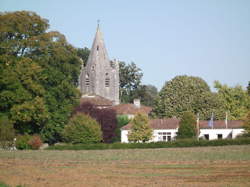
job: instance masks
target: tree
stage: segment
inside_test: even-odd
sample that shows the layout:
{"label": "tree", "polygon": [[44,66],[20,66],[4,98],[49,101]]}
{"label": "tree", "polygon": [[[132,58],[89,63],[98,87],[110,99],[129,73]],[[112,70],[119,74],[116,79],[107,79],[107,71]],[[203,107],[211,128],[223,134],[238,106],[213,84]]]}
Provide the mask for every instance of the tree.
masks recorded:
{"label": "tree", "polygon": [[177,138],[194,138],[196,135],[196,122],[195,115],[191,112],[184,112],[181,118],[179,125],[177,136]]}
{"label": "tree", "polygon": [[219,96],[223,103],[223,108],[224,106],[225,111],[229,112],[229,119],[232,120],[240,120],[244,118],[250,108],[250,97],[247,92],[247,91],[242,88],[242,86],[240,86],[230,87],[226,85],[222,85],[219,81],[215,81],[214,85],[217,90]]}
{"label": "tree", "polygon": [[152,85],[140,85],[135,93],[134,98],[138,98],[140,99],[142,104],[148,106],[153,107],[155,99],[157,98],[158,92],[156,87]]}
{"label": "tree", "polygon": [[250,97],[250,80],[248,83],[247,91],[248,89],[248,94]]}
{"label": "tree", "polygon": [[13,145],[13,141],[15,136],[15,131],[13,127],[13,123],[5,116],[0,116],[0,147],[5,148],[7,148]]}
{"label": "tree", "polygon": [[83,66],[87,66],[86,65],[88,59],[89,53],[90,55],[90,50],[89,49],[85,47],[86,48],[78,48],[77,50],[77,54],[81,59],[83,63]]}
{"label": "tree", "polygon": [[206,82],[202,79],[198,77],[189,76],[183,75],[185,76],[177,76],[171,80],[165,83],[164,87],[161,90],[155,102],[152,114],[155,117],[161,117],[159,118],[168,117],[181,117],[183,112],[187,111],[191,111],[193,113],[200,113],[200,118],[205,120],[211,117],[212,111],[215,115],[215,119],[224,119],[224,114],[220,98],[215,94],[211,92],[209,87]]}
{"label": "tree", "polygon": [[82,143],[97,143],[101,142],[102,138],[102,134],[100,126],[100,124],[98,124],[98,122],[89,116],[84,114],[77,114],[71,118],[69,122],[65,127],[63,132],[63,136],[66,142],[73,143],[73,144]]}
{"label": "tree", "polygon": [[74,113],[73,115],[77,113],[82,113],[86,114],[90,116],[94,119],[101,125],[101,129],[103,134],[103,141],[106,143],[111,143],[114,139],[115,135],[115,131],[117,124],[116,113],[113,109],[109,108],[101,108],[101,109],[96,107],[92,104],[89,102],[84,102],[79,105],[80,106],[75,107]]}
{"label": "tree", "polygon": [[42,18],[34,12],[24,11],[19,11],[15,12],[0,13],[0,104],[0,111],[14,121],[14,127],[21,133],[27,133],[32,134],[37,133],[41,133],[42,137],[46,142],[53,143],[61,140],[61,133],[65,124],[67,124],[74,106],[78,104],[77,101],[80,95],[76,88],[78,84],[78,78],[80,71],[81,61],[75,48],[68,43],[63,35],[55,31],[48,32],[49,26],[48,20]]}
{"label": "tree", "polygon": [[131,142],[143,142],[143,143],[150,140],[152,137],[152,133],[153,133],[152,129],[149,125],[149,121],[148,117],[144,114],[140,114],[140,113],[136,115],[132,121],[132,125],[131,132],[129,132],[128,136],[128,140]]}
{"label": "tree", "polygon": [[119,62],[119,67],[120,85],[120,98],[121,102],[126,103],[132,102],[141,82],[141,77],[142,79],[143,74],[140,68],[137,67],[135,63],[127,64],[124,62]]}
{"label": "tree", "polygon": [[244,127],[245,131],[246,131],[244,135],[249,136],[250,136],[250,111],[248,111],[248,112],[244,119]]}

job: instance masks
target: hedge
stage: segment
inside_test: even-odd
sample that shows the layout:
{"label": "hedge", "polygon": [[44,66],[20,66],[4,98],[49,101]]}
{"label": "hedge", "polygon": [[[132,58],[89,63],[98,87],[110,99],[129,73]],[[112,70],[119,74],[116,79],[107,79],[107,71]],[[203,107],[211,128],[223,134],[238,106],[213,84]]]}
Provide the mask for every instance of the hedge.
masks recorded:
{"label": "hedge", "polygon": [[75,144],[57,145],[51,146],[45,149],[48,150],[94,150],[115,149],[144,149],[151,148],[149,149],[156,148],[165,148],[186,147],[196,147],[211,146],[215,146],[236,145],[243,145],[250,144],[250,138],[238,138],[236,139],[231,139],[213,140],[207,141],[209,140],[199,140],[199,141],[192,139],[182,139],[174,141],[168,142],[143,143],[120,143],[106,144],[102,143],[96,144]]}

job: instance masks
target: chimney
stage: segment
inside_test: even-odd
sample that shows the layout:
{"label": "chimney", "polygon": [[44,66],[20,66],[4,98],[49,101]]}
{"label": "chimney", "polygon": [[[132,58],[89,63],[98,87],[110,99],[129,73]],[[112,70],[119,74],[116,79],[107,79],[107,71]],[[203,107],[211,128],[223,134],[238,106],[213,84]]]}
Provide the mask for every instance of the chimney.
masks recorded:
{"label": "chimney", "polygon": [[141,99],[134,99],[133,102],[135,106],[135,107],[140,108],[141,107],[140,100]]}

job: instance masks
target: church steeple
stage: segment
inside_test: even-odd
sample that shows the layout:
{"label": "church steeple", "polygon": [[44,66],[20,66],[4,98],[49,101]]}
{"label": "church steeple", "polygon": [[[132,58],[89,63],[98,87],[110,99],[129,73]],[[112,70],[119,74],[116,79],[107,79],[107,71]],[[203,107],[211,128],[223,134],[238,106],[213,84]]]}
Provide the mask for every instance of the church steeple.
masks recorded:
{"label": "church steeple", "polygon": [[99,22],[98,20],[97,28],[95,36],[89,56],[87,62],[86,66],[82,69],[80,77],[80,88],[82,94],[94,95],[98,95],[108,99],[112,101],[117,104],[119,101],[119,66],[117,62],[111,62],[109,59],[102,34],[100,30]]}

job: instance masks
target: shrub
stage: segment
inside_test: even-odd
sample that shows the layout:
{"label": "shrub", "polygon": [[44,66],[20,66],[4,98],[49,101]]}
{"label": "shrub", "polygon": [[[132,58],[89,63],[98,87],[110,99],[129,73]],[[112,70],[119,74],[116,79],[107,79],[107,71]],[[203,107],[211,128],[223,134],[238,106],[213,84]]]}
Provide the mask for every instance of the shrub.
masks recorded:
{"label": "shrub", "polygon": [[29,141],[28,140],[28,145],[30,145],[30,147],[34,150],[38,150],[41,146],[43,143],[40,137],[41,136],[35,135],[34,136],[33,135]]}
{"label": "shrub", "polygon": [[63,136],[66,142],[69,142],[74,144],[81,143],[97,143],[101,141],[102,139],[102,134],[100,126],[97,121],[92,118],[88,115],[82,114],[77,114],[71,118],[69,122],[65,127],[63,132]]}
{"label": "shrub", "polygon": [[31,147],[29,143],[29,142],[31,139],[33,137],[27,134],[24,135],[20,135],[17,137],[16,144],[16,148],[21,150],[30,149],[31,149]]}
{"label": "shrub", "polygon": [[179,130],[178,128],[177,138],[194,138],[196,134],[196,128],[195,123],[196,125],[196,120],[194,114],[190,112],[184,112],[181,118],[180,123]]}
{"label": "shrub", "polygon": [[5,116],[1,116],[0,121],[0,147],[5,148],[7,148],[13,146],[13,140],[15,136],[15,130],[14,130],[12,122],[6,117]]}

